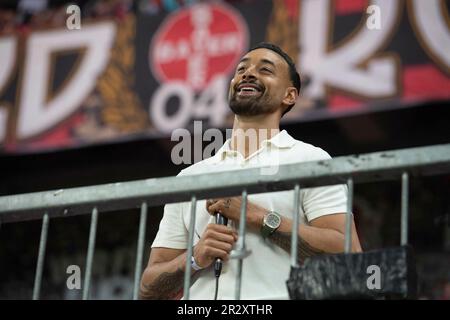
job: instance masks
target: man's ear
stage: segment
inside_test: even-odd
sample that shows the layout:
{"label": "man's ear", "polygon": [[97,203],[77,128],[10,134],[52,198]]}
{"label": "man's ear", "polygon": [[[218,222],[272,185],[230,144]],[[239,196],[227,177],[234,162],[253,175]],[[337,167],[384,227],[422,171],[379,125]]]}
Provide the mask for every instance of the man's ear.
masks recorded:
{"label": "man's ear", "polygon": [[288,105],[288,106],[291,105],[295,104],[296,101],[298,97],[298,93],[296,88],[294,87],[288,87],[286,90],[285,94],[285,98],[283,100],[283,104]]}

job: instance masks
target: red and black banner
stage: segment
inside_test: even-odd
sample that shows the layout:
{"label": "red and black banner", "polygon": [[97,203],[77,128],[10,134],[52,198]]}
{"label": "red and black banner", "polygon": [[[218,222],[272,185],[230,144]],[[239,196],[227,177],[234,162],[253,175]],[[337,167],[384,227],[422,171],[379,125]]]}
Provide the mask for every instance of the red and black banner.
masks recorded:
{"label": "red and black banner", "polygon": [[34,23],[20,30],[0,28],[0,152],[7,153],[31,152],[109,142],[146,136],[154,137],[169,136],[174,129],[189,128],[194,120],[203,120],[206,127],[229,128],[233,118],[227,103],[228,85],[238,59],[251,46],[262,41],[273,42],[282,47],[295,61],[304,83],[298,104],[283,119],[290,122],[306,121],[349,114],[406,107],[433,100],[448,100],[450,96],[450,32],[449,1],[439,0],[261,0],[257,1],[215,1],[195,3],[173,11],[137,10],[109,17],[82,17],[80,29],[69,29],[66,25],[67,13],[63,11],[59,20],[51,26]]}

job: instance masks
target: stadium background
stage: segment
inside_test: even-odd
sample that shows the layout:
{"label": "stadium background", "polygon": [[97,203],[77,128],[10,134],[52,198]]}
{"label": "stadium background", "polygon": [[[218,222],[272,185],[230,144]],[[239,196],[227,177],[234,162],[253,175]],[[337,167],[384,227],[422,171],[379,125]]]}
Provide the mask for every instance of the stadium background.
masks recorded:
{"label": "stadium background", "polygon": [[[0,6],[0,41],[12,36],[18,39],[16,61],[11,68],[9,79],[0,88],[0,110],[8,110],[7,120],[0,124],[3,133],[0,148],[0,195],[6,195],[174,175],[186,166],[172,164],[171,151],[176,142],[170,140],[170,121],[157,123],[151,110],[152,97],[171,77],[185,82],[193,102],[181,126],[191,129],[193,119],[203,120],[207,127],[228,128],[232,119],[221,101],[211,98],[206,118],[195,113],[193,106],[208,89],[213,73],[194,83],[187,73],[178,74],[167,68],[173,61],[160,62],[151,49],[180,31],[170,31],[169,21],[181,21],[179,14],[201,2],[219,7],[226,21],[235,21],[229,32],[238,36],[229,40],[230,54],[210,64],[223,67],[215,75],[229,77],[228,65],[247,48],[263,40],[275,41],[295,57],[301,52],[298,42],[292,40],[298,36],[300,8],[307,2],[277,0],[271,1],[254,1],[149,1],[78,1],[82,11],[82,28],[106,21],[117,27],[113,42],[92,89],[70,113],[30,133],[20,127],[25,89],[23,83],[28,74],[24,61],[35,52],[26,48],[33,32],[58,30],[68,32],[66,25],[68,2],[62,1],[25,1],[4,1]],[[400,67],[396,71],[398,87],[393,94],[376,97],[367,97],[338,88],[330,88],[323,97],[308,91],[314,82],[313,74],[301,73],[305,84],[303,98],[282,125],[295,138],[319,146],[335,156],[446,143],[450,140],[448,103],[450,98],[449,66],[443,66],[435,60],[412,27],[411,1],[398,1],[399,11],[391,37],[376,53],[395,53]],[[418,262],[420,299],[450,299],[450,178],[446,175],[429,178],[413,179],[411,186],[410,242],[415,249]],[[139,212],[130,210],[100,214],[93,273],[92,299],[127,299],[131,296]],[[43,278],[42,299],[79,299],[82,290],[68,290],[65,286],[67,265],[85,265],[90,216],[78,216],[51,220]],[[354,211],[363,248],[367,250],[398,244],[400,237],[400,182],[358,184],[355,189]],[[0,299],[29,299],[31,295],[41,225],[40,221],[2,224],[0,232]],[[340,0],[330,2],[330,11],[333,18],[329,32],[335,48],[352,40],[350,36],[359,25],[369,1]],[[45,104],[62,91],[75,73],[84,53],[73,50],[64,50],[53,61]],[[146,260],[162,214],[162,207],[150,208],[147,229]],[[172,99],[167,102],[166,119],[180,111],[179,101]],[[448,13],[449,1],[440,1],[445,23],[449,27]],[[184,59],[176,69],[188,68]],[[5,59],[0,68],[8,68]],[[224,115],[218,119],[213,116],[218,113]]]}

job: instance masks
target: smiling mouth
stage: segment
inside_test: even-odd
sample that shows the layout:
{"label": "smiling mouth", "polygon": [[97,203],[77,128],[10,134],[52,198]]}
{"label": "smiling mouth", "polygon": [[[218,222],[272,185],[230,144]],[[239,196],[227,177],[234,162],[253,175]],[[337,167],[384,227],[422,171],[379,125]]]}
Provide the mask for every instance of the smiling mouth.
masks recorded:
{"label": "smiling mouth", "polygon": [[237,95],[240,96],[257,96],[261,94],[262,92],[261,88],[258,86],[254,84],[242,84],[238,86],[237,91]]}

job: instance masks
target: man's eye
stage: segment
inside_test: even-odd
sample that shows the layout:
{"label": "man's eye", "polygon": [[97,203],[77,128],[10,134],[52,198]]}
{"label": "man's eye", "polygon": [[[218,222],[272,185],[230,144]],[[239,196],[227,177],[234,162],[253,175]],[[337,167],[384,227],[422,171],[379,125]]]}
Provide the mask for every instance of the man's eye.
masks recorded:
{"label": "man's eye", "polygon": [[268,73],[273,73],[272,70],[266,67],[262,67],[261,70],[262,71]]}
{"label": "man's eye", "polygon": [[237,72],[243,72],[245,68],[243,67],[239,67],[237,70]]}

